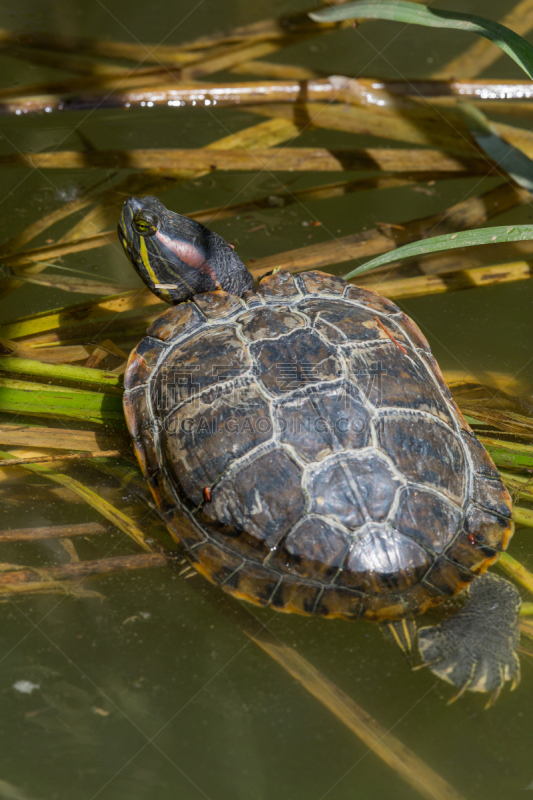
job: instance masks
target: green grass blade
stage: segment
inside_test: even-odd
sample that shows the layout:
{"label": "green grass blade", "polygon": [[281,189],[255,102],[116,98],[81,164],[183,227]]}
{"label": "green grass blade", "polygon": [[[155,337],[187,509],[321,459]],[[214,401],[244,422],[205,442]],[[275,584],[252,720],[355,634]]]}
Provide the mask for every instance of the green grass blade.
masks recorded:
{"label": "green grass blade", "polygon": [[480,110],[470,103],[460,102],[458,107],[472,135],[478,144],[500,168],[504,169],[519,185],[531,192],[533,191],[533,161],[523,152],[506,141]]}
{"label": "green grass blade", "polygon": [[506,468],[517,469],[529,469],[533,468],[533,446],[519,443],[509,443],[484,436],[479,436],[480,440],[497,466]]}
{"label": "green grass blade", "polygon": [[507,470],[499,468],[500,476],[512,494],[529,502],[533,501],[533,487],[531,475],[524,476],[514,472],[508,472]]}
{"label": "green grass blade", "polygon": [[515,505],[513,510],[514,520],[517,527],[529,527],[533,528],[533,510],[516,506]]}
{"label": "green grass blade", "polygon": [[501,24],[485,18],[465,13],[424,7],[414,3],[401,0],[364,0],[339,6],[333,6],[310,13],[311,19],[318,22],[334,22],[354,18],[362,18],[382,19],[437,28],[446,28],[476,33],[495,43],[517,63],[519,64],[529,77],[533,79],[533,47],[520,36]]}
{"label": "green grass blade", "polygon": [[94,392],[23,381],[0,379],[0,412],[61,419],[69,419],[100,424],[108,424],[114,427],[125,427],[121,397],[100,392]]}
{"label": "green grass blade", "polygon": [[533,593],[533,574],[526,569],[522,564],[504,551],[499,557],[498,564],[506,573],[530,592]]}
{"label": "green grass blade", "polygon": [[122,388],[123,376],[115,373],[97,369],[64,364],[51,364],[37,360],[12,356],[0,356],[0,372],[5,372],[37,376],[54,380],[69,381],[78,383],[87,384],[118,390]]}
{"label": "green grass blade", "polygon": [[417,257],[433,253],[466,247],[496,243],[502,243],[533,240],[533,225],[510,225],[472,230],[448,234],[427,239],[400,247],[378,257],[353,270],[344,276],[346,280],[375,268],[381,267],[390,263],[409,258]]}

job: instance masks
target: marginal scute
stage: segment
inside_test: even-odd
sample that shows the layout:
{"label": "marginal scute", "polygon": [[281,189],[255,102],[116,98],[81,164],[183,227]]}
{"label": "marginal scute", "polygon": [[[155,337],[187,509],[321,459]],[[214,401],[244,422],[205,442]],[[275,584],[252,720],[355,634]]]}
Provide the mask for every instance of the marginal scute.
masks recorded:
{"label": "marginal scute", "polygon": [[406,606],[404,600],[404,594],[410,590],[406,589],[399,593],[386,593],[370,595],[367,597],[363,607],[362,616],[366,620],[379,623],[404,618],[406,614]]}
{"label": "marginal scute", "polygon": [[250,531],[248,527],[240,528],[233,524],[223,524],[213,520],[213,510],[210,506],[212,501],[206,501],[196,513],[200,522],[210,530],[210,539],[223,548],[229,548],[232,552],[237,553],[244,559],[247,565],[254,563],[265,564],[273,546],[263,539],[258,538],[256,530]]}
{"label": "marginal scute", "polygon": [[268,403],[255,384],[240,385],[236,380],[228,386],[215,387],[181,406],[166,419],[163,434],[163,450],[168,466],[186,498],[195,505],[202,503],[205,487],[212,487],[224,474],[234,461],[270,439],[273,427]]}
{"label": "marginal scute", "polygon": [[257,365],[257,375],[266,390],[274,395],[282,395],[316,382],[335,379],[340,371],[340,364],[334,348],[325,344],[315,332],[305,329],[295,331],[279,339],[255,342],[250,345],[250,350]]}
{"label": "marginal scute", "polygon": [[430,346],[426,338],[418,326],[414,322],[414,321],[402,312],[396,319],[398,323],[404,330],[413,343],[415,347],[420,348],[430,354]]}
{"label": "marginal scute", "polygon": [[156,438],[157,434],[152,426],[143,429],[140,435],[140,445],[144,451],[145,461],[145,467],[143,471],[148,480],[150,480],[154,474],[160,470],[160,464],[158,446],[156,442]]}
{"label": "marginal scute", "polygon": [[346,283],[343,279],[325,272],[317,271],[300,273],[299,277],[303,283],[307,292],[313,294],[330,294],[342,296],[346,287]]}
{"label": "marginal scute", "polygon": [[391,524],[400,531],[420,542],[423,546],[440,554],[450,543],[459,530],[462,518],[461,511],[450,503],[441,495],[418,486],[409,485],[402,489],[397,510]]}
{"label": "marginal scute", "polygon": [[187,513],[178,506],[172,511],[167,512],[164,516],[166,522],[173,537],[178,542],[185,548],[189,549],[196,546],[199,543],[207,540],[207,534],[197,522],[193,521]]}
{"label": "marginal scute", "polygon": [[275,554],[269,561],[270,565],[289,575],[304,577],[314,581],[329,582],[335,577],[347,554],[351,543],[351,537],[345,532],[331,525],[324,519],[317,517],[306,517],[291,531],[279,545]]}
{"label": "marginal scute", "polygon": [[145,450],[140,440],[133,440],[133,446],[134,452],[142,472],[144,476],[147,476],[148,470],[148,464]]}
{"label": "marginal scute", "polygon": [[143,429],[138,446],[142,449],[143,459],[138,455],[140,464],[158,506],[163,513],[173,512],[177,505],[177,498],[173,486],[169,481],[165,474],[164,469],[158,457],[158,445],[156,441],[156,433],[152,427]]}
{"label": "marginal scute", "polygon": [[147,330],[148,335],[161,340],[170,342],[185,334],[189,334],[201,325],[203,321],[203,317],[193,303],[189,302],[184,302],[171,307],[153,322]]}
{"label": "marginal scute", "polygon": [[473,546],[467,533],[463,530],[458,533],[456,538],[447,549],[445,554],[448,559],[461,565],[474,573],[484,571],[486,567],[497,560],[498,556],[498,551],[490,546],[477,543]]}
{"label": "marginal scute", "polygon": [[440,490],[454,502],[461,504],[466,490],[464,455],[459,441],[453,432],[442,423],[437,425],[433,420],[418,414],[387,413],[380,416],[375,425],[380,448],[391,458],[392,462],[401,466],[401,471],[411,480]]}
{"label": "marginal scute", "polygon": [[304,326],[304,319],[296,315],[289,310],[283,308],[277,309],[262,307],[240,316],[239,321],[243,336],[250,341],[272,338],[276,338],[293,330]]}
{"label": "marginal scute", "polygon": [[214,582],[218,584],[223,584],[232,575],[238,570],[244,566],[244,559],[236,554],[217,546],[211,541],[207,541],[195,548],[191,560],[197,570]]}
{"label": "marginal scute", "polygon": [[224,584],[224,589],[237,597],[248,601],[260,606],[266,606],[270,601],[280,581],[280,576],[273,571],[256,564],[247,564],[246,568],[229,577]]}
{"label": "marginal scute", "polygon": [[138,386],[144,385],[148,382],[158,358],[166,347],[165,343],[156,339],[145,337],[140,343],[131,353],[127,365],[124,378],[124,390],[130,390]]}
{"label": "marginal scute", "polygon": [[467,534],[474,537],[475,541],[480,545],[487,545],[499,551],[505,550],[513,531],[513,522],[508,518],[500,516],[480,508],[473,503],[470,503],[465,514],[464,527]]}
{"label": "marginal scute", "polygon": [[423,613],[430,608],[437,605],[446,599],[441,596],[433,594],[424,583],[420,582],[402,591],[401,596],[401,601],[403,608],[402,615],[412,617]]}
{"label": "marginal scute", "polygon": [[462,433],[462,440],[468,452],[473,464],[473,469],[475,473],[491,478],[499,478],[499,473],[494,463],[485,449],[471,430]]}
{"label": "marginal scute", "polygon": [[263,300],[256,292],[246,289],[242,292],[241,298],[244,302],[248,308],[263,307]]}
{"label": "marginal scute", "polygon": [[389,314],[396,314],[401,311],[393,302],[371,290],[356,286],[348,285],[345,289],[344,296],[349,300],[364,304],[374,311]]}
{"label": "marginal scute", "polygon": [[291,445],[301,457],[308,461],[321,460],[332,453],[347,449],[359,449],[370,444],[371,439],[370,426],[370,414],[353,389],[349,385],[335,384],[330,388],[322,386],[294,394],[289,400],[283,401],[278,405],[276,413],[276,425],[280,441]]}
{"label": "marginal scute", "polygon": [[368,523],[363,532],[358,535],[337,581],[367,594],[383,594],[400,592],[421,580],[431,563],[431,559],[425,550],[411,539],[403,535],[386,523]]}
{"label": "marginal scute", "polygon": [[140,431],[150,423],[150,416],[147,405],[146,394],[146,388],[143,386],[123,394],[123,405],[126,421],[130,435],[135,439],[139,437]]}
{"label": "marginal scute", "polygon": [[357,619],[362,615],[365,604],[362,594],[351,590],[340,587],[325,587],[315,608],[315,613],[321,616],[332,618]]}
{"label": "marginal scute", "polygon": [[424,582],[427,587],[438,596],[442,598],[455,596],[458,592],[467,586],[474,579],[474,573],[470,572],[466,565],[451,561],[444,556],[440,556],[424,577]]}
{"label": "marginal scute", "polygon": [[158,469],[149,480],[149,485],[155,500],[164,517],[167,515],[175,515],[179,507],[176,490],[163,469]]}
{"label": "marginal scute", "polygon": [[193,302],[208,319],[214,319],[229,318],[239,311],[243,309],[243,305],[238,298],[220,289],[193,296]]}
{"label": "marginal scute", "polygon": [[280,271],[264,277],[260,282],[257,290],[258,294],[265,298],[280,299],[287,299],[295,297],[300,294],[297,284],[293,276],[289,272]]}
{"label": "marginal scute", "polygon": [[305,615],[309,615],[315,612],[316,605],[322,591],[322,587],[299,581],[290,581],[286,580],[280,582],[272,596],[270,604],[274,609],[285,612]]}

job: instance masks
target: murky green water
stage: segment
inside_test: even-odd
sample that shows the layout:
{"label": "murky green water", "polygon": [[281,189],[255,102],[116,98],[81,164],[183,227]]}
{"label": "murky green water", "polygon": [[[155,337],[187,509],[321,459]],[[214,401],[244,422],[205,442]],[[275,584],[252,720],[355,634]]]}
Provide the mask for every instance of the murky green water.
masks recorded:
{"label": "murky green water", "polygon": [[[236,800],[408,799],[420,797],[296,682],[196,593],[189,582],[164,569],[103,578],[93,585],[105,599],[43,596],[5,602],[0,608],[0,797],[16,800],[120,800],[130,798]],[[411,673],[401,655],[370,625],[288,617],[267,611],[255,612],[282,641],[293,646],[470,800],[520,797],[533,783],[533,660],[522,655],[523,681],[514,695],[505,690],[497,706],[485,713],[479,698],[471,694],[450,708],[444,704],[451,691],[426,671]],[[178,43],[214,31],[307,6],[303,0],[245,3],[241,0],[137,3],[22,0],[0,11],[0,25],[5,28],[113,38],[126,41]],[[523,281],[486,289],[413,300],[400,304],[423,328],[443,368],[507,372],[527,381],[533,380],[532,323],[533,284]],[[262,120],[246,112],[224,109],[134,109],[64,113],[0,119],[0,153],[82,148],[79,131],[96,149],[199,146]],[[382,221],[398,223],[446,208],[483,188],[477,179],[439,183],[432,195],[406,190],[371,192],[220,221],[212,227],[235,244],[243,258],[255,258],[369,228]],[[272,57],[341,74],[426,76],[473,40],[467,35],[407,29],[391,23],[370,24],[296,45]],[[104,170],[43,171],[5,170],[0,180],[1,236],[3,240],[106,176]],[[282,183],[294,189],[313,184],[315,178],[291,174],[218,173],[176,188],[162,197],[166,205],[183,213],[277,191]],[[43,496],[36,489],[0,511],[0,528],[48,525],[99,519],[89,507]],[[135,286],[136,280],[118,244],[65,258],[66,265]],[[83,296],[28,285],[0,303],[2,319],[84,300]],[[4,87],[66,77],[64,73],[0,54]],[[42,564],[68,560],[60,543],[7,547],[1,561]],[[298,144],[349,147],[392,143],[321,130],[303,134]],[[131,551],[120,534],[76,542],[81,559]],[[500,18],[514,3],[449,0],[439,6]],[[511,552],[533,568],[532,532],[524,528],[514,538]],[[521,77],[515,64],[502,57],[484,77]],[[532,220],[530,205],[498,217],[494,224]],[[320,229],[302,225],[314,215],[323,223]]]}

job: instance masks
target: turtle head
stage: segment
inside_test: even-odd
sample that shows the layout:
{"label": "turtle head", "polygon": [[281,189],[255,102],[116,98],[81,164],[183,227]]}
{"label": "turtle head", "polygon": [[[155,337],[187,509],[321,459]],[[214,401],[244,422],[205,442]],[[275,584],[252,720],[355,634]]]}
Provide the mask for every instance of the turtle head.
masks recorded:
{"label": "turtle head", "polygon": [[148,287],[161,299],[173,305],[190,299],[195,295],[218,289],[222,289],[234,295],[241,296],[245,289],[253,290],[253,278],[233,249],[224,239],[201,224],[189,218],[168,210],[157,198],[148,196],[143,198],[130,197],[124,202],[118,227],[118,234],[127,255],[136,270]]}

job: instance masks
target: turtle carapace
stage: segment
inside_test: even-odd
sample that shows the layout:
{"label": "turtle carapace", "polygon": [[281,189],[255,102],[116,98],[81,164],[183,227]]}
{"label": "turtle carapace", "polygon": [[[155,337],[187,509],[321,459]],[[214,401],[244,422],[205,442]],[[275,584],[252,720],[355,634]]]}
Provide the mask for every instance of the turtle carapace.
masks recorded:
{"label": "turtle carapace", "polygon": [[238,598],[287,612],[380,622],[406,652],[414,649],[417,616],[457,595],[465,600],[460,609],[439,624],[418,630],[418,649],[423,663],[460,690],[499,693],[506,680],[518,684],[518,591],[505,580],[486,572],[506,547],[513,531],[511,501],[495,467],[455,404],[423,334],[411,319],[386,298],[324,272],[276,273],[263,278],[254,292],[253,279],[230,245],[199,223],[167,210],[155,197],[129,198],[124,204],[118,232],[127,254],[148,287],[173,305],[153,323],[130,357],[125,377],[124,409],[138,459],[164,521],[199,573]]}

